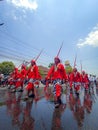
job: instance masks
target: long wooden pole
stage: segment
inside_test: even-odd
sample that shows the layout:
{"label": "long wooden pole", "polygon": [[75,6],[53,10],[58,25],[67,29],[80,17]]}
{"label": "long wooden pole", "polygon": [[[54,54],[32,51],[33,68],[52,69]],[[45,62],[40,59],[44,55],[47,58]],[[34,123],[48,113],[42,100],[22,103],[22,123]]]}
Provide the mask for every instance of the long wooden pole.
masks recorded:
{"label": "long wooden pole", "polygon": [[57,58],[58,57],[62,48],[63,44],[63,41],[62,43],[59,50],[57,54]]}

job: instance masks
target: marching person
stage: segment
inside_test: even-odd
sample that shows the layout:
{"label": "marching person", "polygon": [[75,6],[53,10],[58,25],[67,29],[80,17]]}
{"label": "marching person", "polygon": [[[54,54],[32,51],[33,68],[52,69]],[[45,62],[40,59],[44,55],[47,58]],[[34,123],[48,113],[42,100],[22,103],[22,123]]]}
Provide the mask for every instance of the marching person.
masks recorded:
{"label": "marching person", "polygon": [[54,95],[54,99],[55,107],[59,107],[59,106],[61,103],[61,96],[62,86],[61,88],[62,81],[67,80],[67,77],[66,72],[63,65],[58,57],[55,57],[54,59],[54,63],[51,67],[46,77],[47,80],[49,80],[49,79],[53,81],[53,87],[54,91],[53,89]]}
{"label": "marching person", "polygon": [[20,72],[17,67],[15,70],[15,74],[14,81],[15,79],[14,85],[14,89],[13,87],[12,92],[16,92],[16,90],[20,91],[21,93],[23,90],[23,84],[26,77],[26,66],[23,64],[21,67],[21,68]]}
{"label": "marching person", "polygon": [[[14,70],[10,76],[9,82],[10,86],[9,88],[11,89],[11,92],[16,92],[17,87],[20,81],[19,76],[20,78],[20,73],[17,67],[15,67]],[[17,85],[16,86],[16,84],[17,84]]]}
{"label": "marching person", "polygon": [[77,68],[74,68],[72,73],[71,74],[71,81],[74,87],[75,92],[78,97],[79,95],[80,88],[81,82],[81,76],[79,72],[78,73]]}
{"label": "marching person", "polygon": [[26,69],[26,65],[23,64],[21,67],[20,73],[21,75],[20,79],[21,77],[21,81],[20,85],[22,90],[23,90],[24,84],[26,80],[27,70]]}
{"label": "marching person", "polygon": [[88,90],[89,86],[89,80],[88,75],[84,72],[86,71],[82,71],[81,78],[81,82],[84,87],[85,90]]}
{"label": "marching person", "polygon": [[39,81],[41,78],[41,76],[39,72],[38,67],[36,64],[35,60],[32,60],[31,63],[31,65],[27,73],[28,82],[25,88],[26,94],[25,98],[28,99],[30,92],[32,92],[32,96],[37,96],[36,90],[34,86],[35,86],[35,84],[39,85]]}

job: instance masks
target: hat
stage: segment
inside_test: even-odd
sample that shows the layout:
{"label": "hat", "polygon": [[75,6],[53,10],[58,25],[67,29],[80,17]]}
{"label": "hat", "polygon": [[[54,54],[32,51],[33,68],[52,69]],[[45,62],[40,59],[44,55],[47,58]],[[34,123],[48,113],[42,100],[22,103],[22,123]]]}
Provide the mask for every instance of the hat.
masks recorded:
{"label": "hat", "polygon": [[85,71],[83,69],[82,73],[85,74]]}
{"label": "hat", "polygon": [[77,72],[77,68],[74,68],[73,71],[76,72]]}
{"label": "hat", "polygon": [[59,63],[60,61],[61,60],[57,57],[55,57],[54,60],[58,60]]}
{"label": "hat", "polygon": [[35,61],[36,60],[31,60],[31,64],[36,64]]}

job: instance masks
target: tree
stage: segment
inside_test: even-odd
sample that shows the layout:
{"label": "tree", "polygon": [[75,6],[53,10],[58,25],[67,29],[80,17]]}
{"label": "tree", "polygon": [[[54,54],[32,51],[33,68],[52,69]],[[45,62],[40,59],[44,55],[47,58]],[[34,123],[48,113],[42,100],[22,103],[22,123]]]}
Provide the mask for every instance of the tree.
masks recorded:
{"label": "tree", "polygon": [[15,66],[13,63],[14,62],[3,61],[5,62],[0,63],[0,73],[4,73],[2,74],[7,75],[9,74],[14,70]]}
{"label": "tree", "polygon": [[54,63],[50,63],[48,67],[50,68]]}

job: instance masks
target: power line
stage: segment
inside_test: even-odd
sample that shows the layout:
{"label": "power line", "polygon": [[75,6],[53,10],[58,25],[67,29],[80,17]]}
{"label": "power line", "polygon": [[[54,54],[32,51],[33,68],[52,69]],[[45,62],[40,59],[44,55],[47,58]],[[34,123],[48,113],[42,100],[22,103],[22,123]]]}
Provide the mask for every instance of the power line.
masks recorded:
{"label": "power line", "polygon": [[[28,57],[32,59],[34,56],[28,55],[25,54],[27,53],[19,52],[17,51],[19,50],[15,50],[7,47],[1,46],[0,47],[2,50],[1,51],[5,50],[3,51],[7,52],[5,51],[13,52],[13,54],[16,54],[20,56],[24,56]],[[28,52],[28,54],[29,54],[29,53]]]}
{"label": "power line", "polygon": [[[17,57],[22,57],[23,59],[26,59],[26,60],[29,59],[29,60],[34,58],[34,56],[31,56],[31,55],[27,55],[26,52],[25,55],[22,52],[19,53],[19,52],[16,51],[16,50],[13,50],[14,49],[8,48],[8,47],[3,47],[3,46],[0,46],[0,49],[1,49],[1,53],[2,51],[5,52],[6,54],[9,54]],[[48,62],[41,58],[39,58],[39,63],[41,59],[41,62],[43,62],[44,64]],[[46,62],[44,63],[44,62]],[[4,51],[3,51],[4,50]],[[45,59],[46,59],[46,58]]]}
{"label": "power line", "polygon": [[[8,33],[6,33],[0,30],[4,35],[7,35],[8,38],[11,38],[9,39],[11,42],[15,41],[15,43],[17,43],[19,45],[19,47],[22,47],[23,48],[23,45],[25,47],[25,52],[26,52],[26,50],[28,50],[29,54],[31,50],[31,47],[32,47],[32,49],[34,49],[32,52],[34,53],[35,52],[35,48],[31,46],[26,46],[27,43],[25,43],[23,44],[23,42],[20,43],[20,39],[19,42],[17,41],[15,39],[13,39],[13,37],[11,37]],[[46,58],[47,60],[46,55],[47,57],[51,57],[45,53],[45,51],[43,51],[43,54],[45,57],[44,59]],[[37,51],[40,49],[37,49]],[[21,44],[22,43],[22,44]]]}
{"label": "power line", "polygon": [[[35,53],[35,50],[38,51],[40,50],[33,47],[30,44],[28,46],[26,46],[27,44],[26,42],[21,41],[21,40],[17,39],[15,36],[9,35],[9,33],[8,32],[5,32],[0,30],[2,33],[3,34],[6,35],[9,41],[10,41],[10,43],[13,43],[13,42],[16,43],[15,46],[17,46],[17,43],[19,45],[19,48],[23,49],[22,48],[25,48],[25,51],[24,51],[26,54],[27,55],[27,58],[29,56],[31,57],[30,52],[31,52],[31,47],[34,50],[32,51],[33,56],[35,55],[34,53]],[[49,57],[50,58],[50,56],[44,51],[43,55],[45,58],[42,59],[42,58],[40,58],[41,59],[41,63],[42,61],[45,61],[45,63],[44,63],[45,64],[45,63],[48,63],[49,60],[48,59],[47,57]],[[20,53],[24,55],[23,53],[20,52],[18,52],[20,54]],[[9,48],[6,49],[10,50]],[[12,51],[15,52],[15,50]],[[28,52],[26,52],[26,49]],[[19,51],[19,50],[18,50]],[[52,58],[51,59],[52,59]],[[45,61],[46,60],[46,61]],[[39,62],[40,62],[40,61]]]}
{"label": "power line", "polygon": [[10,59],[18,61],[22,61],[24,60],[16,57],[10,56],[4,54],[0,54],[0,57],[4,57]]}
{"label": "power line", "polygon": [[[6,32],[4,32],[0,30],[3,34],[5,34],[9,37],[14,40],[16,40],[16,43],[17,41],[19,45],[19,43],[23,45],[23,46],[28,44],[28,43],[25,42],[20,40],[21,39],[18,39],[14,36],[10,34],[9,36],[9,33],[6,26],[5,26],[6,28]],[[30,43],[29,46],[25,46],[30,48],[28,49],[32,49],[31,48],[37,51],[38,52],[41,50],[33,46],[32,47]],[[43,51],[43,54],[48,57],[51,58],[49,54],[46,53],[48,52]]]}
{"label": "power line", "polygon": [[[28,43],[22,41],[18,39],[14,36],[10,34],[10,36],[8,32],[3,32],[5,31],[0,30],[2,33],[8,37],[13,41],[15,42],[13,43],[17,43],[19,45],[23,47],[23,46],[27,48],[25,49],[29,48],[27,49],[31,49],[32,48],[35,52],[35,49],[38,53],[40,50],[41,49],[37,49],[29,44],[29,46]],[[26,46],[27,44],[28,46]]]}

